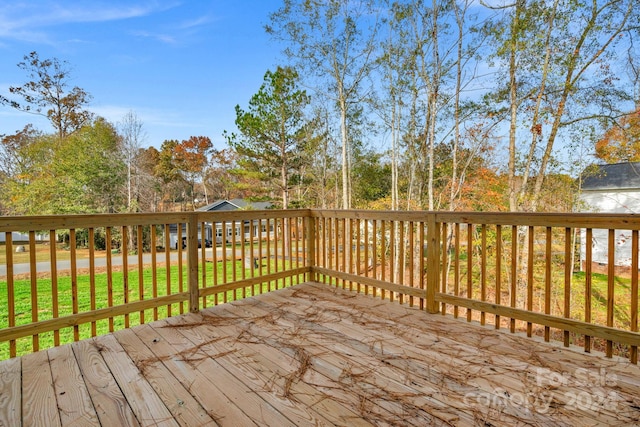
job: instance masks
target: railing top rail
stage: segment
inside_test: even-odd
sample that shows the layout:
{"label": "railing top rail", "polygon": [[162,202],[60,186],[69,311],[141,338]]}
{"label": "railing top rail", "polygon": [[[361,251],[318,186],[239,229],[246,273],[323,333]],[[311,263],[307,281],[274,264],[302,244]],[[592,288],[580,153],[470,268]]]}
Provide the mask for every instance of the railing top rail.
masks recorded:
{"label": "railing top rail", "polygon": [[640,215],[636,214],[559,213],[519,213],[497,212],[456,212],[434,211],[384,211],[350,210],[292,209],[290,210],[246,210],[205,212],[203,211],[156,213],[56,215],[34,216],[8,216],[0,217],[0,232],[99,227],[111,226],[185,223],[195,215],[197,221],[212,222],[302,217],[377,220],[422,221],[433,220],[444,223],[498,224],[502,225],[617,229],[640,230]]}
{"label": "railing top rail", "polygon": [[435,222],[446,223],[492,224],[526,226],[563,227],[574,228],[606,228],[640,230],[640,214],[609,214],[587,213],[552,213],[468,212],[428,211],[379,211],[357,210],[320,210],[312,209],[311,217],[322,218],[417,221],[426,221],[434,216]]}
{"label": "railing top rail", "polygon": [[201,211],[157,213],[129,213],[107,214],[84,214],[29,216],[0,216],[0,232],[80,228],[104,227],[157,224],[166,224],[187,223],[194,215],[197,221],[205,221],[212,222],[240,220],[286,218],[305,216],[309,216],[310,209],[295,209],[293,210],[253,210],[231,211],[215,211],[209,212]]}

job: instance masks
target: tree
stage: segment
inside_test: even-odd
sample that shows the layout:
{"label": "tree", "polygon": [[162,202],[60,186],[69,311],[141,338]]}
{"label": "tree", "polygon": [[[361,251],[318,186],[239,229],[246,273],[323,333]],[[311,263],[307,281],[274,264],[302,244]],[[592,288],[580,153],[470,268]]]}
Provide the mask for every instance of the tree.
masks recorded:
{"label": "tree", "polygon": [[205,184],[208,192],[213,199],[254,198],[258,198],[266,194],[263,190],[264,184],[247,171],[242,169],[239,165],[239,156],[237,152],[230,148],[220,150],[214,149],[211,154],[209,167],[207,168]]}
{"label": "tree", "polygon": [[25,156],[26,152],[25,148],[42,136],[42,133],[34,129],[32,125],[28,124],[21,131],[17,131],[14,135],[4,135],[0,136],[0,176],[5,178],[13,177],[21,171],[27,169],[32,160]]}
{"label": "tree", "polygon": [[236,125],[240,134],[227,135],[228,144],[239,154],[239,164],[248,170],[259,174],[263,181],[272,182],[281,193],[283,210],[289,207],[289,191],[292,184],[292,179],[306,161],[305,154],[307,145],[313,138],[313,123],[306,120],[304,111],[310,101],[305,91],[297,88],[298,73],[291,67],[278,67],[275,72],[267,71],[264,77],[264,82],[257,93],[251,98],[247,111],[236,105]]}
{"label": "tree", "polygon": [[[195,186],[197,179],[204,183],[206,167],[209,159],[209,154],[213,147],[210,138],[203,136],[191,136],[188,140],[184,140],[177,144],[173,148],[173,154],[174,164],[178,172],[181,173],[184,180],[190,185],[191,203],[195,209]],[[208,202],[208,196],[206,192],[206,186],[203,185],[206,204]]]}
{"label": "tree", "polygon": [[[627,35],[637,34],[638,11],[634,0],[598,1],[584,3],[563,1],[546,2],[535,0],[517,0],[495,33],[496,56],[504,62],[509,75],[505,89],[494,91],[495,95],[507,95],[510,129],[509,138],[510,210],[537,210],[545,178],[554,161],[554,149],[564,130],[586,125],[593,120],[610,120],[619,115],[619,108],[630,100],[629,93],[617,84],[618,79],[615,72],[616,49],[629,41]],[[533,179],[534,185],[528,185],[528,179]]]}
{"label": "tree", "polygon": [[162,179],[157,175],[156,166],[159,163],[160,153],[155,147],[152,146],[145,149],[139,149],[135,162],[138,168],[141,183],[139,187],[141,191],[138,194],[139,199],[138,203],[142,211],[151,212],[158,212],[163,193]]}
{"label": "tree", "polygon": [[41,60],[36,51],[24,56],[24,61],[19,63],[18,67],[26,72],[30,80],[21,86],[11,86],[8,91],[22,100],[20,102],[0,95],[0,103],[7,105],[24,112],[40,115],[49,119],[59,138],[63,138],[78,130],[84,125],[90,122],[92,114],[84,108],[91,101],[91,96],[85,91],[77,86],[68,90],[71,74],[67,63],[56,58]]}
{"label": "tree", "polygon": [[354,108],[358,108],[368,96],[369,91],[365,86],[375,66],[376,39],[380,23],[378,16],[378,2],[371,0],[340,0],[318,1],[285,0],[283,7],[270,16],[271,24],[265,27],[268,33],[288,44],[284,54],[297,61],[297,66],[304,70],[306,76],[320,78],[314,83],[319,96],[326,96],[336,106],[339,118],[342,170],[342,204],[344,209],[349,209],[351,204],[350,179],[350,127],[349,118]]}
{"label": "tree", "polygon": [[[125,201],[119,189],[123,188],[126,178],[126,164],[122,161],[120,139],[114,125],[99,117],[90,125],[86,125],[67,138],[57,147],[52,168],[55,173],[56,181],[71,194],[70,201],[76,200],[76,209],[72,203],[68,207],[78,212],[119,212],[125,209]],[[60,206],[64,206],[66,202],[60,199]]]}
{"label": "tree", "polygon": [[596,142],[595,148],[596,156],[600,159],[608,163],[631,162],[635,162],[640,161],[640,108],[634,112],[624,116],[612,127],[606,131],[602,139]]}
{"label": "tree", "polygon": [[129,111],[118,125],[119,131],[122,141],[122,152],[127,169],[127,211],[131,212],[135,212],[139,210],[138,198],[140,197],[141,176],[138,163],[139,161],[139,156],[143,142],[146,137],[143,127],[143,123],[133,111]]}
{"label": "tree", "polygon": [[124,182],[125,169],[119,154],[119,139],[114,127],[103,119],[99,118],[90,125],[86,125],[67,138],[61,139],[54,135],[39,135],[29,139],[28,143],[22,143],[16,147],[14,158],[23,159],[15,165],[11,175],[4,180],[0,194],[5,208],[13,215],[72,214],[78,213],[115,212],[121,210],[123,203],[118,190]]}

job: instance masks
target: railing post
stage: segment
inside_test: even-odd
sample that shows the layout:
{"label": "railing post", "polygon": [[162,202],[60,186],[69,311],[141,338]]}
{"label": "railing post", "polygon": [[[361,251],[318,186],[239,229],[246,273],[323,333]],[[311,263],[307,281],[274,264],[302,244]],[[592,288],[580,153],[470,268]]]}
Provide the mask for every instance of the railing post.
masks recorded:
{"label": "railing post", "polygon": [[435,297],[440,281],[440,236],[441,224],[436,221],[436,215],[429,212],[427,220],[427,269],[426,274],[427,278],[426,289],[426,310],[430,313],[439,313],[439,307]]}
{"label": "railing post", "polygon": [[186,241],[187,247],[187,258],[188,274],[187,281],[189,293],[189,311],[196,314],[199,310],[198,255],[198,222],[196,213],[189,214],[189,219],[187,225],[187,237]]}
{"label": "railing post", "polygon": [[315,223],[313,216],[311,214],[311,210],[309,210],[307,214],[306,221],[306,240],[307,246],[306,263],[306,267],[310,267],[312,269],[308,275],[308,280],[313,282],[317,281],[317,276],[315,270],[316,265],[315,254],[316,236]]}

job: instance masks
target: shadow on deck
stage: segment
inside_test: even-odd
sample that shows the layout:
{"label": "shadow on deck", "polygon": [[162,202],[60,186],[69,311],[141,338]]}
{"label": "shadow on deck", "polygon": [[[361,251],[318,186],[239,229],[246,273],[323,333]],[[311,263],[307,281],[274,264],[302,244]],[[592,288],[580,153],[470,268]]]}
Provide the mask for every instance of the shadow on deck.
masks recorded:
{"label": "shadow on deck", "polygon": [[6,361],[0,362],[0,425],[182,425],[187,426],[220,425],[241,426],[254,425],[404,425],[503,426],[526,425],[640,425],[640,368],[621,358],[610,359],[481,326],[324,285],[308,283],[148,324]]}

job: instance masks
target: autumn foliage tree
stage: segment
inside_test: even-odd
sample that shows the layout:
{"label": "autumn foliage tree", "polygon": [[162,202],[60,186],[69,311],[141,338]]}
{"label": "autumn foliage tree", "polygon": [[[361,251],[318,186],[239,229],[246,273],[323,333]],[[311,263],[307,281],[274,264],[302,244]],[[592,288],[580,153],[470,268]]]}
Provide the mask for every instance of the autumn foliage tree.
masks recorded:
{"label": "autumn foliage tree", "polygon": [[606,131],[602,139],[596,142],[595,148],[596,156],[607,163],[632,162],[640,161],[640,108],[635,111],[623,117],[612,127]]}
{"label": "autumn foliage tree", "polygon": [[[195,207],[195,189],[196,181],[204,182],[206,169],[209,159],[209,155],[213,147],[212,143],[209,137],[203,136],[191,136],[188,140],[184,140],[173,146],[173,156],[176,168],[182,175],[190,187],[191,203]],[[205,198],[205,202],[208,203],[208,196],[205,185],[203,185]]]}
{"label": "autumn foliage tree", "polygon": [[92,113],[85,109],[91,99],[91,95],[83,89],[76,86],[69,88],[69,83],[71,77],[69,67],[66,61],[61,61],[56,58],[50,59],[40,59],[36,51],[25,56],[23,62],[18,63],[18,67],[25,71],[30,80],[21,86],[12,86],[8,89],[12,97],[0,96],[0,103],[4,104],[21,111],[43,116],[49,119],[59,138],[63,138],[78,130],[92,120]]}

